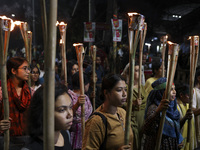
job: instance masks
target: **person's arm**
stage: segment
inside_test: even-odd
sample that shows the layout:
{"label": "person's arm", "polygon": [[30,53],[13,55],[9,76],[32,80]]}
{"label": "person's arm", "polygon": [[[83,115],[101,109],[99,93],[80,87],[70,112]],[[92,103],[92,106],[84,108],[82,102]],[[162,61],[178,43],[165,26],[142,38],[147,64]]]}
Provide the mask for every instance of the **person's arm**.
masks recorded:
{"label": "person's arm", "polygon": [[162,111],[167,109],[169,106],[170,101],[166,99],[162,99],[159,105],[159,106],[154,105],[154,104],[150,106],[149,107],[147,111],[147,117],[146,117],[143,129],[145,134],[149,135],[151,134],[155,134],[157,132],[160,120],[160,112],[162,112]]}
{"label": "person's arm", "polygon": [[147,111],[147,118],[145,120],[143,129],[144,133],[148,135],[153,134],[155,134],[158,127],[158,124],[160,120],[160,113],[156,112],[157,107],[156,105],[153,105],[149,106],[149,107]]}
{"label": "person's arm", "polygon": [[82,150],[99,150],[100,147],[103,142],[105,135],[105,125],[104,125],[102,120],[100,116],[96,115],[95,116],[87,121],[85,126],[85,130],[82,142]]}
{"label": "person's arm", "polygon": [[198,109],[192,109],[195,116],[195,117],[199,115],[200,115],[200,108]]}

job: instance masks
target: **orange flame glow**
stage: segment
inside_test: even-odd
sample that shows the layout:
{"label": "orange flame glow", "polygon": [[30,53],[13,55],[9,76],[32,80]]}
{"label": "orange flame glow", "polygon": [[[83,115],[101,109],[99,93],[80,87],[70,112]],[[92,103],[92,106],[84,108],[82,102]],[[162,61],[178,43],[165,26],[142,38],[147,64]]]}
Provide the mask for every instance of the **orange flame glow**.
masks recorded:
{"label": "orange flame glow", "polygon": [[135,12],[131,12],[127,14],[130,16],[137,15],[139,15],[139,13]]}
{"label": "orange flame glow", "polygon": [[57,20],[56,25],[56,26],[61,25],[67,25],[67,24],[63,22],[63,21],[59,23]]}
{"label": "orange flame glow", "polygon": [[166,42],[171,45],[174,44],[174,43],[170,41]]}
{"label": "orange flame glow", "polygon": [[15,21],[14,24],[16,25],[20,25],[24,22],[20,21]]}
{"label": "orange flame glow", "polygon": [[10,20],[11,22],[11,26],[10,31],[12,31],[14,29],[15,25],[16,24],[14,24],[12,19],[5,16],[0,16],[1,19],[4,20]]}
{"label": "orange flame glow", "polygon": [[73,45],[74,47],[79,46],[83,46],[83,43],[74,43]]}

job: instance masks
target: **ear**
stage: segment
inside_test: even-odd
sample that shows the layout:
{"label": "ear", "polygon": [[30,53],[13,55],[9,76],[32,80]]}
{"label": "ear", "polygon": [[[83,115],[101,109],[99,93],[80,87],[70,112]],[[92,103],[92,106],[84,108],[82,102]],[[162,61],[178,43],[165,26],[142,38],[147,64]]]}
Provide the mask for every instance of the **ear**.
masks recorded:
{"label": "ear", "polygon": [[180,99],[183,95],[183,93],[180,93]]}
{"label": "ear", "polygon": [[200,76],[197,77],[198,82],[200,82]]}
{"label": "ear", "polygon": [[11,70],[11,72],[14,76],[17,72],[13,67]]}

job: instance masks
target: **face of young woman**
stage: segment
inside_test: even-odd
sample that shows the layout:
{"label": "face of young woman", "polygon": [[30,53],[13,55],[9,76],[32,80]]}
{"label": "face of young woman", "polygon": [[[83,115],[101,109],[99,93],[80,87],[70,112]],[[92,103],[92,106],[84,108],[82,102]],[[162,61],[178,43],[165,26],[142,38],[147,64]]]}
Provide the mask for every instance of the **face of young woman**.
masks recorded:
{"label": "face of young woman", "polygon": [[27,81],[29,77],[30,70],[29,66],[27,62],[24,62],[23,64],[18,67],[18,69],[16,69],[16,70],[12,68],[12,73],[14,74],[14,78],[15,77],[19,80]]}
{"label": "face of young woman", "polygon": [[36,67],[32,69],[31,76],[31,80],[35,82],[38,81],[39,77],[39,71]]}
{"label": "face of young woman", "polygon": [[55,104],[55,130],[66,130],[70,129],[70,128],[72,124],[73,119],[72,102],[70,97],[67,93],[63,93],[65,94],[59,96],[56,101]]}
{"label": "face of young woman", "polygon": [[116,106],[116,107],[121,106],[126,102],[127,96],[127,87],[125,81],[122,80],[121,79],[111,91],[107,93],[107,95],[111,105]]}
{"label": "face of young woman", "polygon": [[134,75],[134,79],[137,80],[139,79],[139,65],[136,65],[135,68]]}
{"label": "face of young woman", "polygon": [[73,75],[77,72],[78,72],[79,69],[77,64],[74,64],[71,71],[72,75]]}
{"label": "face of young woman", "polygon": [[170,94],[170,98],[168,98],[172,101],[174,101],[176,97],[176,94],[175,85],[172,85],[171,91]]}

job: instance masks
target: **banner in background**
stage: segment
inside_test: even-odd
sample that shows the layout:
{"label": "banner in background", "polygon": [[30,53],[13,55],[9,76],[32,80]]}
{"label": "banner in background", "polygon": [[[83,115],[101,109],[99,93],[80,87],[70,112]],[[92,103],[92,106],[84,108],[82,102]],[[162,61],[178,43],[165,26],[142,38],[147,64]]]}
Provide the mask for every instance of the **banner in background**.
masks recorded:
{"label": "banner in background", "polygon": [[113,40],[115,42],[121,42],[122,36],[122,20],[120,19],[111,19],[112,25]]}
{"label": "banner in background", "polygon": [[84,22],[84,42],[94,42],[95,40],[95,33],[96,23],[94,22]]}

